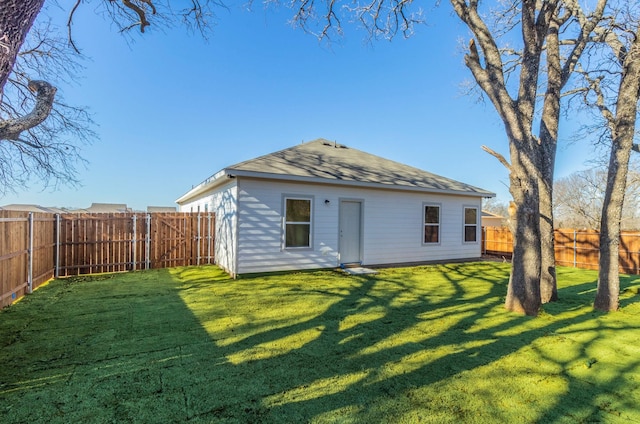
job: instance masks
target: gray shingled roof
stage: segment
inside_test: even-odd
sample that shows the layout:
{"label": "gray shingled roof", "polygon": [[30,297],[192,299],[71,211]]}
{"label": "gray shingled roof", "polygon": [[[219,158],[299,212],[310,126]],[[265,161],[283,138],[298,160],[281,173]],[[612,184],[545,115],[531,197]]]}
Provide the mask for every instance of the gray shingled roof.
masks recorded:
{"label": "gray shingled roof", "polygon": [[495,194],[479,188],[406,165],[323,139],[319,139],[253,159],[225,168],[228,174],[240,176],[245,175],[269,177],[285,176],[289,179],[314,180],[326,180],[325,182],[353,183],[357,185],[387,186],[397,188],[442,192],[458,192],[486,196],[494,196]]}

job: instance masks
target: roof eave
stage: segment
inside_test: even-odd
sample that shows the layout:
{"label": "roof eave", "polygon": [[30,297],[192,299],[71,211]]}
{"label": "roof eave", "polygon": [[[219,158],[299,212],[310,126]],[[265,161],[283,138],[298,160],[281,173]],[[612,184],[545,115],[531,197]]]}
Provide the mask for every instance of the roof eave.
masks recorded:
{"label": "roof eave", "polygon": [[414,186],[354,181],[350,180],[332,179],[317,177],[310,177],[282,174],[266,173],[251,171],[232,169],[225,169],[226,172],[229,177],[242,177],[273,180],[314,183],[317,184],[326,184],[346,186],[392,190],[398,190],[416,192],[457,195],[462,195],[485,198],[496,197],[495,193],[482,190],[478,191],[460,190],[442,189]]}
{"label": "roof eave", "polygon": [[206,179],[206,180],[194,187],[182,196],[175,200],[175,204],[176,203],[180,205],[199,195],[204,193],[222,184],[226,181],[231,177],[227,171],[227,169],[223,169],[217,173]]}

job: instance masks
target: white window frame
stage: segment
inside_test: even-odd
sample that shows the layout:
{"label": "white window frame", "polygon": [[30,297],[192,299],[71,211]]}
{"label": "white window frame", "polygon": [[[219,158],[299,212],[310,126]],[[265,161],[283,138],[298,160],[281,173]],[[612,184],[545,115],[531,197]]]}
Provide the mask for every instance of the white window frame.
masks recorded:
{"label": "white window frame", "polygon": [[[464,244],[475,244],[479,243],[479,234],[478,230],[479,226],[479,213],[480,209],[478,206],[464,205],[463,208],[462,220],[463,222],[462,240]],[[467,209],[476,209],[476,222],[472,224],[468,224],[466,221],[466,213]],[[471,227],[475,227],[475,240],[471,241],[466,241],[466,233],[467,227]]]}
{"label": "white window frame", "polygon": [[[422,232],[421,237],[422,241],[422,245],[427,246],[440,245],[441,243],[442,214],[442,205],[438,203],[423,203],[422,208]],[[425,230],[427,226],[438,226],[438,242],[425,242]],[[426,223],[426,207],[438,207],[438,224],[430,223]]]}
{"label": "white window frame", "polygon": [[[282,230],[282,245],[284,250],[312,250],[313,246],[313,229],[314,207],[313,196],[287,195],[283,195],[282,212],[283,225]],[[288,221],[286,216],[287,212],[287,200],[303,200],[309,202],[310,213],[309,222],[295,221]],[[287,225],[309,225],[309,246],[287,246],[287,242],[286,235]]]}

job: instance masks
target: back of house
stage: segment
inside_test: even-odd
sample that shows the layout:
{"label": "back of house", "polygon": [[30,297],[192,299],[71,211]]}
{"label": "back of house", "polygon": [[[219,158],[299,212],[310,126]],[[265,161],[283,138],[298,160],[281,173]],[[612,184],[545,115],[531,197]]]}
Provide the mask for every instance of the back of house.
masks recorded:
{"label": "back of house", "polygon": [[211,211],[216,213],[215,262],[232,275],[262,272],[311,269],[355,265],[370,266],[479,258],[481,254],[481,214],[482,198],[496,196],[485,190],[323,139],[319,139],[224,168],[176,200],[181,211]]}

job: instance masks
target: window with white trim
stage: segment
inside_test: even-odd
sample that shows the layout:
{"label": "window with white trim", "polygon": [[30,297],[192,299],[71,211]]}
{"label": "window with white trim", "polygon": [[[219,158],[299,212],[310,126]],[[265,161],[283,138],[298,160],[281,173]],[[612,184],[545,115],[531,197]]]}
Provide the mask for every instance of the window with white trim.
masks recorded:
{"label": "window with white trim", "polygon": [[284,234],[285,248],[311,248],[311,226],[312,222],[311,218],[312,203],[311,199],[306,198],[291,198],[287,197],[285,200],[285,225]]}
{"label": "window with white trim", "polygon": [[478,218],[478,208],[472,207],[464,207],[464,242],[477,242],[477,238]]}
{"label": "window with white trim", "polygon": [[423,243],[428,244],[432,244],[439,243],[440,225],[440,206],[436,205],[424,205],[424,220]]}

